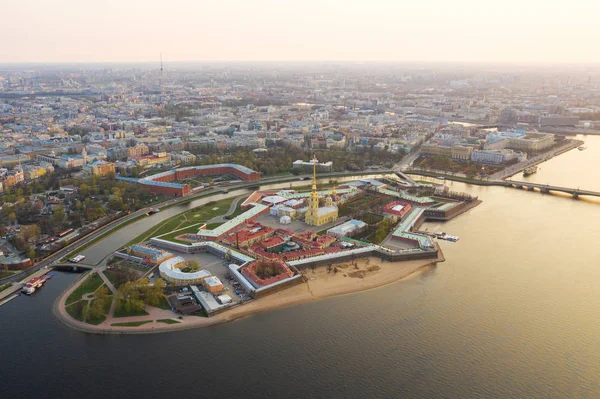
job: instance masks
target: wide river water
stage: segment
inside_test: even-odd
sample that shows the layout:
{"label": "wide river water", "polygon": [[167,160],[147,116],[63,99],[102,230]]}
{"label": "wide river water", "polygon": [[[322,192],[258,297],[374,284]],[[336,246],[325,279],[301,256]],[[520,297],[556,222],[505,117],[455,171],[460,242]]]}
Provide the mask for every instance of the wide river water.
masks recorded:
{"label": "wide river water", "polygon": [[[460,236],[459,243],[441,242],[447,261],[410,278],[378,289],[272,311],[214,327],[166,334],[131,336],[94,336],[71,330],[52,317],[51,308],[56,297],[77,275],[60,273],[33,297],[20,297],[0,308],[2,398],[118,398],[125,397],[170,398],[178,396],[240,398],[288,397],[357,398],[600,398],[600,269],[597,241],[600,237],[600,203],[505,188],[471,186],[459,183],[449,183],[453,190],[470,192],[484,201],[480,206],[448,223],[429,223],[423,227]],[[542,165],[534,181],[600,190],[600,137],[586,137],[587,151],[574,150]]]}

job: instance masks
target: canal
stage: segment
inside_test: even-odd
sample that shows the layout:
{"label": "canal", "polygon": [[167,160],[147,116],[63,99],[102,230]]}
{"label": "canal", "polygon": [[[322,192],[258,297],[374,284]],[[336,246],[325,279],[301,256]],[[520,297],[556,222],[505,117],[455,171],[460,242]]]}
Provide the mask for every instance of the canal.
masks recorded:
{"label": "canal", "polygon": [[[459,243],[441,242],[447,261],[401,282],[378,289],[285,308],[209,328],[158,335],[132,336],[98,336],[72,331],[53,318],[51,310],[54,299],[77,275],[60,273],[33,297],[20,297],[0,308],[3,391],[13,398],[36,396],[70,398],[138,397],[161,398],[179,395],[213,398],[282,398],[394,398],[398,397],[473,398],[595,398],[600,397],[600,270],[597,259],[596,241],[600,234],[600,204],[500,187],[482,187],[450,182],[451,189],[478,195],[484,203],[448,223],[428,223],[423,227],[460,236]],[[598,189],[600,170],[586,152],[600,151],[600,141],[588,140],[585,152],[576,150],[541,165],[539,178],[548,183],[563,185],[581,184],[582,188]],[[123,243],[140,233],[133,232],[120,237]],[[574,172],[585,168],[587,176]]]}

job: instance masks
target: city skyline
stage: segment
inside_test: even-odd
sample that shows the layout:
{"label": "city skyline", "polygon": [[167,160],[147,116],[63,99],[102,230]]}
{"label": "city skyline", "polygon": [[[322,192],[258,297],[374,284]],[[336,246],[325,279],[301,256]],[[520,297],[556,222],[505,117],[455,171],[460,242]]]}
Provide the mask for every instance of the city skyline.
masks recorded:
{"label": "city skyline", "polygon": [[[0,52],[0,63],[46,62],[155,62],[161,52],[166,62],[273,61],[455,62],[484,63],[600,63],[600,56],[590,51],[587,44],[593,37],[600,37],[600,26],[593,20],[600,10],[600,4],[587,1],[572,1],[569,8],[553,8],[538,0],[525,3],[510,0],[497,7],[483,7],[471,0],[407,4],[378,0],[367,3],[355,1],[343,2],[309,0],[301,3],[285,4],[271,0],[260,0],[251,4],[236,0],[221,2],[212,1],[197,3],[186,0],[171,2],[167,8],[159,1],[129,1],[125,3],[111,0],[97,5],[84,4],[70,0],[61,0],[51,3],[33,2],[8,4],[5,8],[5,15],[11,15],[0,28],[0,35],[8,38]],[[24,21],[29,28],[23,30]]]}

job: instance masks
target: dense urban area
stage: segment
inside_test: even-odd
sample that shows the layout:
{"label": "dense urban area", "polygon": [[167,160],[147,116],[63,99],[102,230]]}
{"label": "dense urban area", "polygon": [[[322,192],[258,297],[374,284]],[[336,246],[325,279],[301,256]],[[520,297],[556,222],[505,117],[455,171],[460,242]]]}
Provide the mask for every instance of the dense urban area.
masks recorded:
{"label": "dense urban area", "polygon": [[[148,323],[183,324],[169,313],[209,316],[306,281],[319,265],[326,268],[326,274],[361,277],[377,270],[370,259],[439,261],[442,256],[435,239],[457,241],[459,237],[417,230],[424,219],[448,220],[479,204],[477,197],[451,191],[441,182],[420,181],[416,174],[473,182],[501,181],[522,171],[525,175],[536,173],[537,163],[569,150],[586,148],[583,142],[570,137],[579,134],[600,134],[600,78],[579,70],[565,72],[482,70],[411,68],[382,64],[366,66],[359,64],[294,64],[148,65],[55,66],[0,69],[0,279],[7,280],[59,253],[58,263],[86,263],[83,248],[68,247],[121,220],[129,222],[158,213],[168,201],[251,187],[251,194],[210,202],[167,221],[123,246],[91,269],[100,265],[63,302],[70,317],[88,325],[109,324],[106,319],[124,318],[113,327],[137,327]],[[308,186],[296,189],[273,190],[260,187],[264,182],[305,181]],[[375,175],[342,182],[342,176]],[[12,281],[0,285],[0,290],[14,289]],[[150,314],[153,320],[135,319]]]}

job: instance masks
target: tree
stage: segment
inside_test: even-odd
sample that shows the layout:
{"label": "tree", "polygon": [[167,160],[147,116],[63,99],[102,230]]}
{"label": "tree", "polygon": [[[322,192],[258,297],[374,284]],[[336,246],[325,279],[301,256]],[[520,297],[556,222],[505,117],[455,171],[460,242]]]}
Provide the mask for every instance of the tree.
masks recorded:
{"label": "tree", "polygon": [[198,262],[194,260],[187,260],[185,263],[185,267],[191,271],[189,272],[194,272],[200,270],[200,266]]}
{"label": "tree", "polygon": [[34,224],[35,225],[22,226],[19,235],[22,239],[28,242],[33,240],[33,241],[37,240],[40,236],[41,232],[39,226]]}
{"label": "tree", "polygon": [[91,188],[88,184],[82,183],[79,188],[79,192],[80,196],[84,198],[89,196],[91,191]]}
{"label": "tree", "polygon": [[63,206],[59,206],[54,210],[54,214],[52,216],[52,221],[58,225],[62,225],[62,224],[65,220],[65,215]]}
{"label": "tree", "polygon": [[86,310],[87,313],[86,318],[97,319],[104,316],[104,310],[107,304],[110,299],[109,292],[108,288],[104,285],[94,293],[94,300],[88,306]]}

